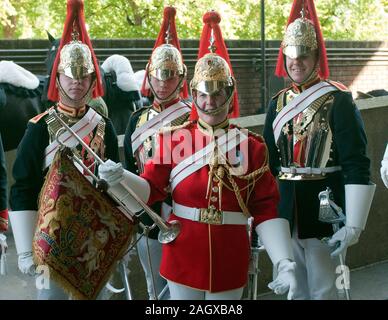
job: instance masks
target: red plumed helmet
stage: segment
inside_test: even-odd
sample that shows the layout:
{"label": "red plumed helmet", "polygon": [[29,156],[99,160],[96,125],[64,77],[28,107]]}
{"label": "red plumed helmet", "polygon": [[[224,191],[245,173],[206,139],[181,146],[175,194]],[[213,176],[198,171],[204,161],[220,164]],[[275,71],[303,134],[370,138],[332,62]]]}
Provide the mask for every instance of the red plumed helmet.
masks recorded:
{"label": "red plumed helmet", "polygon": [[[186,67],[183,61],[178,35],[177,35],[175,19],[176,14],[176,10],[173,6],[164,7],[163,19],[161,27],[150,58],[147,67],[141,90],[142,95],[150,97],[152,95],[152,91],[147,82],[147,80],[150,74],[156,77],[160,80],[165,80],[173,76],[177,75],[185,77],[187,73]],[[186,79],[176,88],[180,90],[180,94],[181,98],[186,99],[188,98],[188,89]]]}
{"label": "red plumed helmet", "polygon": [[280,48],[276,67],[275,74],[280,77],[286,77],[287,73],[285,69],[284,60],[284,55],[295,58],[314,50],[318,50],[319,56],[319,65],[318,74],[321,78],[326,79],[329,77],[329,70],[325,45],[318,18],[313,0],[294,0],[290,15],[287,23],[287,27],[284,39]]}
{"label": "red plumed helmet", "polygon": [[93,99],[104,94],[98,63],[88,34],[86,29],[84,13],[84,2],[81,0],[67,0],[67,16],[64,24],[64,28],[57,54],[53,65],[48,92],[48,98],[52,101],[59,101],[59,96],[56,84],[57,73],[63,73],[69,77],[79,79],[94,72],[96,76],[96,84],[93,90]]}
{"label": "red plumed helmet", "polygon": [[[206,73],[202,72],[200,69],[206,68],[206,65],[214,69],[212,72],[208,72],[208,76],[216,69],[226,69],[221,71],[223,80],[223,83],[217,85],[233,87],[234,91],[231,103],[232,110],[228,117],[234,118],[239,116],[239,109],[238,96],[233,75],[233,71],[228,52],[222,34],[219,24],[221,21],[221,17],[219,13],[214,10],[204,13],[203,20],[204,24],[199,44],[198,61],[195,68],[193,80],[191,82],[191,86],[192,90],[201,86],[201,82],[208,82],[212,80],[211,77],[206,76],[206,79],[202,79]],[[190,120],[197,120],[198,116],[196,108],[193,102]]]}

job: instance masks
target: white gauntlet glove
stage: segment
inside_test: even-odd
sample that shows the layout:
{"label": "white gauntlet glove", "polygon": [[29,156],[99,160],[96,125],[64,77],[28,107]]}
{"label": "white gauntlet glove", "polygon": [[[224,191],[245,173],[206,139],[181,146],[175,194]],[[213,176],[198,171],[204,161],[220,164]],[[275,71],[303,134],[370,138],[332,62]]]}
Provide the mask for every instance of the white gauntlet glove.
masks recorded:
{"label": "white gauntlet glove", "polygon": [[383,182],[387,189],[388,187],[388,160],[383,160],[381,163],[381,167],[380,171],[381,175],[381,178]]}
{"label": "white gauntlet glove", "polygon": [[365,228],[370,209],[376,186],[375,184],[365,185],[359,185],[347,184],[345,186],[346,220],[345,226],[337,231],[327,243],[333,247],[336,243],[340,242],[339,247],[330,255],[333,257],[342,254],[348,247],[357,243],[361,233]]}
{"label": "white gauntlet glove", "polygon": [[284,294],[288,291],[287,299],[292,301],[296,288],[296,282],[295,273],[296,263],[291,261],[287,259],[284,259],[279,262],[277,272],[278,270],[278,274],[275,280],[268,284],[269,288],[274,291],[274,293],[279,295]]}
{"label": "white gauntlet glove", "polygon": [[383,159],[381,162],[381,167],[380,171],[381,175],[381,178],[383,182],[387,189],[388,187],[388,143],[387,145]]}
{"label": "white gauntlet glove", "polygon": [[36,267],[33,261],[32,246],[32,241],[34,232],[36,225],[37,211],[30,210],[26,211],[11,211],[9,216],[13,231],[15,241],[16,249],[18,256],[18,267],[20,271],[24,274],[35,275],[35,269]]}
{"label": "white gauntlet glove", "polygon": [[357,243],[359,239],[360,235],[362,231],[360,228],[354,227],[344,226],[334,234],[330,240],[329,239],[328,244],[331,246],[335,246],[339,241],[340,243],[337,249],[331,253],[332,258],[333,257],[340,255],[338,254],[343,254],[348,247]]}
{"label": "white gauntlet glove", "polygon": [[6,275],[7,273],[7,264],[6,255],[7,247],[6,236],[2,233],[0,233],[0,275]]}
{"label": "white gauntlet glove", "polygon": [[116,163],[108,159],[106,162],[99,165],[99,177],[107,182],[109,187],[107,192],[116,197],[116,199],[130,211],[135,213],[143,209],[139,204],[134,197],[132,197],[126,188],[130,188],[135,195],[143,202],[147,202],[150,194],[150,186],[146,180],[126,170],[124,170],[121,163]]}
{"label": "white gauntlet glove", "polygon": [[120,183],[124,178],[123,173],[124,175],[124,170],[121,163],[116,163],[110,160],[108,160],[104,163],[100,164],[98,168],[99,176],[99,177],[107,182],[110,187],[114,186]]}
{"label": "white gauntlet glove", "polygon": [[296,263],[292,262],[293,258],[291,243],[290,227],[288,221],[282,218],[275,218],[263,222],[256,226],[256,231],[264,246],[274,266],[277,267],[278,274],[275,280],[268,285],[276,294],[283,294],[289,291],[287,299],[292,299],[296,290],[296,282],[295,273]]}
{"label": "white gauntlet glove", "polygon": [[36,264],[35,266],[33,259],[33,255],[32,252],[25,252],[18,255],[18,267],[20,271],[24,274],[27,274],[33,276],[35,275]]}

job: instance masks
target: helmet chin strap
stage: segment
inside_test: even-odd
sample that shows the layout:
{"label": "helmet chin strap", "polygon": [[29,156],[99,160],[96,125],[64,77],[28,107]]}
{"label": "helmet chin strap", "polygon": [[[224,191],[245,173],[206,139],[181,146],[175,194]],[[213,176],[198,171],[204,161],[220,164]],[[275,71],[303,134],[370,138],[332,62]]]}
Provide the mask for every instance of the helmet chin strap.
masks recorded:
{"label": "helmet chin strap", "polygon": [[79,99],[74,99],[70,98],[61,85],[60,80],[59,82],[59,78],[57,75],[56,81],[60,98],[60,99],[65,105],[72,106],[76,108],[82,107],[86,105],[86,102],[90,100],[92,96],[93,87],[94,87],[96,80],[96,78],[92,81],[88,90],[85,94],[84,96]]}
{"label": "helmet chin strap", "polygon": [[293,81],[291,82],[293,82],[298,86],[302,86],[307,83],[308,83],[315,78],[316,78],[316,77],[318,73],[318,69],[317,68],[313,70],[307,78],[303,81],[299,83],[299,82],[294,81],[294,80],[289,74],[287,70],[288,77]]}
{"label": "helmet chin strap", "polygon": [[[193,99],[195,107],[203,113],[210,116],[214,116],[217,115],[225,110],[225,109],[230,107],[231,106],[231,102],[233,98],[235,89],[233,87],[233,89],[230,95],[226,101],[220,106],[213,110],[208,111],[208,110],[203,109],[197,104],[196,99]],[[230,109],[229,112],[227,113],[230,113]]]}

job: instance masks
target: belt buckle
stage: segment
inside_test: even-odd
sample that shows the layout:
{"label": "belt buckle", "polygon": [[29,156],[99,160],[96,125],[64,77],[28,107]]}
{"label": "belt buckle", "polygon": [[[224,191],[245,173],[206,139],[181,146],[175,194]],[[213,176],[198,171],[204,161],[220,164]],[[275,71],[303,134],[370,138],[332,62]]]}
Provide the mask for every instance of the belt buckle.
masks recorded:
{"label": "belt buckle", "polygon": [[210,224],[219,225],[221,225],[223,220],[223,212],[219,210],[218,210],[213,206],[208,207],[210,208],[202,208],[200,209],[200,213],[199,222]]}

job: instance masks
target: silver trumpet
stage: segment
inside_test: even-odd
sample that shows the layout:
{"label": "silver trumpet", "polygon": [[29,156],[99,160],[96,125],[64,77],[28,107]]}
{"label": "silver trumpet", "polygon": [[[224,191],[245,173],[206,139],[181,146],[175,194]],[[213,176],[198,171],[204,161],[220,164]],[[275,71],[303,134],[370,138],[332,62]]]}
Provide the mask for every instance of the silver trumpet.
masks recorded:
{"label": "silver trumpet", "polygon": [[[49,111],[50,115],[54,116],[63,127],[56,132],[56,139],[60,145],[66,147],[60,140],[60,136],[62,132],[67,131],[80,143],[95,160],[95,161],[89,168],[84,164],[82,160],[75,156],[73,156],[73,160],[77,162],[93,179],[102,189],[106,190],[113,200],[121,207],[124,214],[131,220],[138,220],[138,215],[127,208],[123,202],[110,192],[106,181],[99,179],[90,169],[95,163],[103,164],[104,162],[68,125],[62,120],[54,109]],[[121,182],[120,185],[127,191],[128,195],[134,198],[153,221],[155,225],[159,227],[160,231],[158,237],[158,242],[165,244],[174,241],[180,232],[180,225],[179,221],[166,222],[145,203],[139,197],[130,187]],[[143,227],[142,223],[139,220],[139,224]]]}

